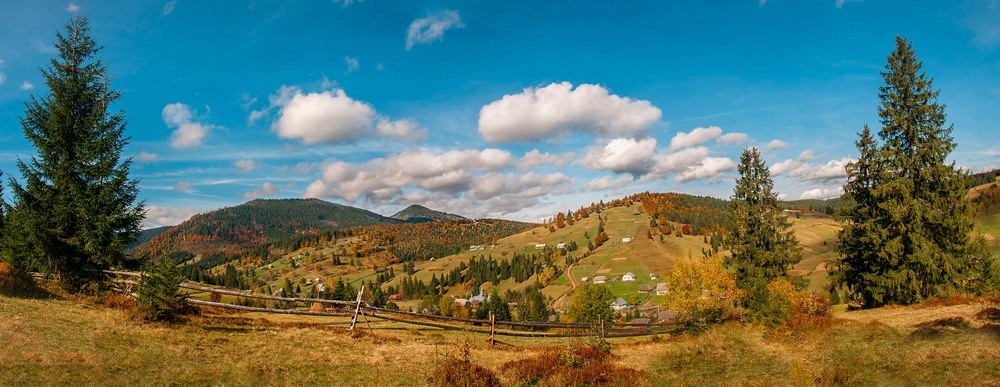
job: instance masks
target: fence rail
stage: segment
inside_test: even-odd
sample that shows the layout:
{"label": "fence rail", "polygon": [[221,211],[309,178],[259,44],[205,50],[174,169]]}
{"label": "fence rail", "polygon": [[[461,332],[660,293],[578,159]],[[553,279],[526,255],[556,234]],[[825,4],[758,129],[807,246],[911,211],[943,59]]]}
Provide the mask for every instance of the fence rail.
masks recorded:
{"label": "fence rail", "polygon": [[[504,321],[474,319],[434,315],[382,308],[368,305],[363,301],[356,302],[310,298],[272,296],[250,293],[233,289],[210,287],[188,281],[184,281],[178,286],[189,290],[254,299],[283,302],[295,305],[299,303],[308,304],[317,303],[346,309],[332,311],[328,310],[317,311],[292,308],[284,309],[256,306],[248,306],[186,298],[187,302],[194,305],[251,312],[295,315],[333,317],[361,317],[435,328],[503,336],[542,338],[555,338],[592,336],[591,329],[599,328],[603,337],[630,337],[680,333],[686,328],[679,324],[655,324],[642,326],[610,323],[597,325],[579,323]],[[130,290],[132,285],[139,285],[144,274],[140,272],[105,270],[104,273],[114,277],[111,281],[129,286],[122,290]],[[558,332],[513,330],[517,328],[542,329],[561,329]],[[32,273],[33,277],[50,279],[51,275]],[[499,330],[495,326],[503,326],[511,329]],[[118,278],[116,277],[130,277],[138,280]],[[347,312],[346,308],[355,308]]]}

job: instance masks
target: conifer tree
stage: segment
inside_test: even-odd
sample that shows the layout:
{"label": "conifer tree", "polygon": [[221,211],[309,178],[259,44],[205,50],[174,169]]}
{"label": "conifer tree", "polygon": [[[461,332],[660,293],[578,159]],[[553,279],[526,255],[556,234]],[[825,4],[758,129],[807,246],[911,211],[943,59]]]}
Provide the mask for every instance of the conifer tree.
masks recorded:
{"label": "conifer tree", "polygon": [[756,148],[749,148],[742,152],[738,169],[740,176],[736,183],[730,205],[730,215],[733,226],[731,234],[727,239],[732,254],[728,259],[728,264],[735,269],[738,285],[749,293],[751,300],[766,290],[766,284],[777,278],[784,276],[790,267],[801,260],[801,249],[788,221],[778,203],[777,193],[773,191],[773,181],[765,164]]}
{"label": "conifer tree", "polygon": [[933,296],[957,290],[968,273],[972,223],[970,206],[965,198],[966,176],[945,160],[956,145],[951,136],[952,127],[945,124],[944,106],[936,101],[939,91],[933,89],[932,80],[926,76],[908,41],[898,37],[896,48],[889,56],[882,76],[885,83],[879,90],[879,118],[882,126],[876,141],[866,126],[857,142],[860,158],[848,166],[848,181],[844,188],[846,196],[857,204],[846,211],[847,222],[839,237],[841,258],[834,264],[833,283],[842,286],[865,307],[876,307],[890,303],[911,304]]}
{"label": "conifer tree", "polygon": [[29,268],[59,274],[68,287],[78,287],[100,270],[123,263],[127,245],[137,237],[144,214],[143,203],[136,203],[138,182],[129,178],[130,159],[121,160],[121,152],[130,139],[125,136],[126,120],[122,112],[113,113],[108,110],[122,95],[109,87],[106,66],[95,56],[101,49],[89,35],[89,25],[86,17],[75,17],[68,22],[63,33],[57,33],[56,46],[59,53],[42,72],[49,90],[47,95],[32,95],[21,122],[26,137],[38,152],[29,162],[17,161],[25,183],[12,182],[14,201],[19,222],[15,259]]}

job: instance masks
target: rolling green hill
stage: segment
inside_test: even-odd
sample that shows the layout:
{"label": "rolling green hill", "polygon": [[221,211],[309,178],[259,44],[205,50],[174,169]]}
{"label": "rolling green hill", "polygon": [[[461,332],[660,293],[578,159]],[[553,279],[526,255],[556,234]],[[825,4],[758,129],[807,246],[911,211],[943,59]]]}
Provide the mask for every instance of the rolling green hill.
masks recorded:
{"label": "rolling green hill", "polygon": [[195,255],[204,254],[224,254],[305,233],[311,233],[338,228],[402,223],[402,221],[357,208],[315,199],[283,199],[271,200],[257,199],[238,206],[229,207],[203,214],[196,215],[187,221],[153,238],[136,249],[136,254],[141,257],[153,256],[161,251],[187,252]]}
{"label": "rolling green hill", "polygon": [[413,204],[391,216],[390,218],[413,223],[439,221],[459,221],[468,220],[467,218],[457,215],[432,210],[420,205]]}

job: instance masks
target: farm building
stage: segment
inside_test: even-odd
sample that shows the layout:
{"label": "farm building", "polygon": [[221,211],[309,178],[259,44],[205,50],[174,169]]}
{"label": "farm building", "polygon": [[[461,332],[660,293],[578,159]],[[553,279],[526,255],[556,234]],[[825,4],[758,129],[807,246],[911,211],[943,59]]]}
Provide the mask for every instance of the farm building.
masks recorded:
{"label": "farm building", "polygon": [[653,291],[653,287],[648,284],[644,284],[639,287],[638,292],[642,294],[648,294]]}
{"label": "farm building", "polygon": [[650,280],[656,280],[657,278],[657,276],[653,273],[649,273]]}
{"label": "farm building", "polygon": [[535,247],[537,249],[544,249],[546,246],[546,244],[536,244]]}
{"label": "farm building", "polygon": [[632,241],[632,238],[622,238],[621,242],[624,243],[628,243]]}
{"label": "farm building", "polygon": [[628,307],[630,305],[623,298],[619,297],[618,299],[613,302],[611,306],[613,310],[619,311]]}
{"label": "farm building", "polygon": [[658,283],[655,289],[656,295],[662,295],[667,294],[669,290],[666,284],[664,283]]}
{"label": "farm building", "polygon": [[566,244],[564,243],[561,243],[557,244],[556,248],[558,249],[562,249],[566,248]]}
{"label": "farm building", "polygon": [[586,282],[591,278],[587,277],[582,277],[581,280],[581,282]]}
{"label": "farm building", "polygon": [[669,310],[665,310],[657,313],[657,320],[660,321],[667,321],[675,319],[677,315],[676,312]]}
{"label": "farm building", "polygon": [[645,326],[650,324],[650,319],[648,318],[635,318],[630,321],[629,324],[635,326]]}
{"label": "farm building", "polygon": [[627,272],[621,277],[621,281],[636,281],[636,278],[634,274],[630,272]]}
{"label": "farm building", "polygon": [[597,276],[593,278],[593,283],[598,284],[602,284],[607,282],[607,277],[605,276]]}

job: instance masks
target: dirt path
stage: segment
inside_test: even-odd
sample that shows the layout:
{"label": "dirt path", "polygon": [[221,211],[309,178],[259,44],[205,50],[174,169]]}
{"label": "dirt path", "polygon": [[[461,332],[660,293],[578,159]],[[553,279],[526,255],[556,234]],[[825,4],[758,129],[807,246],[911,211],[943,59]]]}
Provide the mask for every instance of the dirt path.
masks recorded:
{"label": "dirt path", "polygon": [[562,295],[553,303],[553,307],[562,307],[562,303],[566,297],[568,293],[573,291],[577,286],[571,271],[575,263],[573,263],[567,267],[566,272],[567,277],[571,284],[571,289]]}

